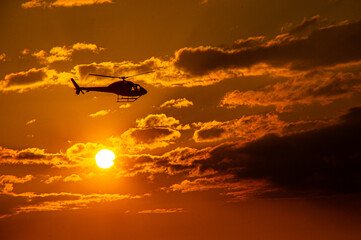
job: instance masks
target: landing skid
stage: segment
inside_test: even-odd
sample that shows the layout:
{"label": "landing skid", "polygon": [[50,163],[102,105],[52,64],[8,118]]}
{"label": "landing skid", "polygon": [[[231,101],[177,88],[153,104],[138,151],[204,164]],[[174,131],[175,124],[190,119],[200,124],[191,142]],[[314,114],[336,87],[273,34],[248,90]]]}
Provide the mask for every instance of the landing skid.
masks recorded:
{"label": "landing skid", "polygon": [[137,100],[140,96],[125,96],[117,95],[117,102],[133,102]]}

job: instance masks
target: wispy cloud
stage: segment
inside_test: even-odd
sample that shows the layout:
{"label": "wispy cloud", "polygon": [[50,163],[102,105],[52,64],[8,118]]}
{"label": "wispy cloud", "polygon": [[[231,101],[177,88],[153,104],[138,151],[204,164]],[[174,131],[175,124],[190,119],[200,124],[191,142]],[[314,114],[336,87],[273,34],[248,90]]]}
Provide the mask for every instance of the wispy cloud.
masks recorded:
{"label": "wispy cloud", "polygon": [[104,116],[110,113],[110,109],[106,110],[101,110],[95,113],[89,114],[89,116],[93,118],[97,117]]}
{"label": "wispy cloud", "polygon": [[293,35],[303,33],[309,30],[312,30],[319,26],[321,19],[320,20],[320,15],[316,15],[308,19],[306,18],[304,18],[302,22],[291,29],[290,28],[289,33]]}
{"label": "wispy cloud", "polygon": [[157,208],[159,209],[142,210],[137,212],[140,214],[160,214],[175,213],[179,213],[184,212],[184,209],[182,208],[169,208],[171,209]]}
{"label": "wispy cloud", "polygon": [[[199,178],[191,181],[189,180],[185,180],[178,184],[174,184],[168,188],[162,188],[168,192],[171,191],[178,191],[184,193],[198,191],[205,191],[214,189],[226,191],[221,194],[230,196],[234,200],[244,200],[261,195],[265,193],[270,191],[270,185],[267,181],[261,180],[250,180],[234,181],[234,177],[231,175],[225,175],[221,176]],[[271,190],[276,190],[274,189],[271,188]]]}
{"label": "wispy cloud", "polygon": [[31,119],[33,120],[28,120],[30,121],[26,122],[26,125],[28,125],[32,124],[36,122],[36,119]]}
{"label": "wispy cloud", "polygon": [[132,107],[131,106],[131,104],[127,103],[126,104],[122,104],[118,107],[121,109],[124,109]]}
{"label": "wispy cloud", "polygon": [[232,47],[235,48],[239,48],[237,49],[244,48],[249,48],[259,46],[265,43],[265,37],[263,36],[259,36],[257,37],[250,37],[246,39],[240,39],[235,41]]}
{"label": "wispy cloud", "polygon": [[250,142],[268,134],[274,133],[280,135],[290,134],[302,131],[306,131],[324,126],[330,124],[326,121],[306,121],[286,122],[279,119],[278,115],[269,113],[265,115],[255,115],[245,116],[240,118],[222,122],[216,121],[193,123],[192,126],[196,129],[193,136],[194,141],[199,142],[206,142],[223,141],[229,139],[237,140],[241,142]]}
{"label": "wispy cloud", "polygon": [[41,7],[45,8],[60,7],[76,7],[90,5],[100,4],[109,3],[113,3],[113,1],[111,0],[32,0],[27,2],[26,2],[21,5],[24,8],[34,8]]}
{"label": "wispy cloud", "polygon": [[192,106],[194,105],[192,101],[190,101],[185,98],[181,98],[179,99],[172,99],[167,101],[160,105],[160,108],[172,108],[170,107],[179,108],[183,108],[187,107]]}
{"label": "wispy cloud", "polygon": [[53,176],[48,178],[43,182],[46,184],[50,184],[58,181],[62,179],[62,176]]}
{"label": "wispy cloud", "polygon": [[76,182],[84,180],[77,174],[73,174],[71,175],[70,175],[64,178],[63,181],[66,182]]}
{"label": "wispy cloud", "polygon": [[17,203],[5,213],[0,214],[0,218],[3,218],[20,214],[24,213],[44,211],[52,211],[71,210],[75,210],[88,207],[97,204],[107,202],[111,202],[118,201],[126,199],[138,199],[150,196],[148,193],[140,195],[122,194],[82,194],[62,192],[60,193],[47,193],[37,194],[29,192],[17,194],[15,193],[7,193],[2,195],[11,199],[15,198],[24,200]]}

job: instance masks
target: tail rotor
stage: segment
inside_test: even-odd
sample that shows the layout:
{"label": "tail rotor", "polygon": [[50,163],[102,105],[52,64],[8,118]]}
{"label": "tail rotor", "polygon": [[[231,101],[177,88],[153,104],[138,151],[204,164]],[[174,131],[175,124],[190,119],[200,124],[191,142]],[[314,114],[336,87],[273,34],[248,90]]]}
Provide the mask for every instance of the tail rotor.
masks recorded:
{"label": "tail rotor", "polygon": [[80,91],[83,95],[85,93],[83,91],[75,81],[72,77],[71,80],[74,86],[75,86],[76,94],[79,95]]}

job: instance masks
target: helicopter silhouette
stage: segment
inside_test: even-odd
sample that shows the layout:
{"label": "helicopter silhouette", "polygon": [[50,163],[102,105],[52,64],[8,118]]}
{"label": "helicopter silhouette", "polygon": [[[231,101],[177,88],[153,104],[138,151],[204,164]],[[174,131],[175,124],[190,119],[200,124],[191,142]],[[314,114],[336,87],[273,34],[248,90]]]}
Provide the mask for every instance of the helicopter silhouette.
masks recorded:
{"label": "helicopter silhouette", "polygon": [[112,83],[106,87],[80,87],[72,77],[71,80],[75,87],[76,93],[78,96],[80,92],[84,94],[84,91],[89,92],[89,91],[104,92],[112,93],[117,94],[117,102],[134,102],[140,97],[146,94],[148,90],[146,90],[138,84],[136,84],[130,81],[126,81],[126,79],[133,77],[150,73],[155,71],[149,71],[151,72],[146,72],[130,76],[124,76],[120,77],[116,76],[112,76],[96,74],[88,74],[88,75],[101,77],[122,79],[123,80]]}

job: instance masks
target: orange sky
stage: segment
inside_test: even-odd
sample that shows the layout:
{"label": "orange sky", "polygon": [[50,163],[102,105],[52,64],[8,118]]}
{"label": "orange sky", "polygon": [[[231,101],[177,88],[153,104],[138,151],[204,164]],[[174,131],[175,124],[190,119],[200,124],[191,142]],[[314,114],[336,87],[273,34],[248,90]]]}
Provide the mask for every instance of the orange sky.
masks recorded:
{"label": "orange sky", "polygon": [[[190,0],[178,1],[154,0],[14,0],[0,3],[0,218],[0,239],[268,239],[273,240],[300,239],[361,239],[361,210],[360,206],[361,180],[360,124],[361,120],[361,2],[356,0],[277,1],[273,0]],[[150,71],[156,72],[130,79],[145,88],[149,92],[133,103],[117,103],[115,94],[91,92],[77,96],[69,78],[75,78],[80,86],[107,86],[115,80],[87,75],[91,73],[118,76],[127,76]],[[103,148],[111,150],[117,155],[110,169],[99,169],[94,158],[96,153]]]}

